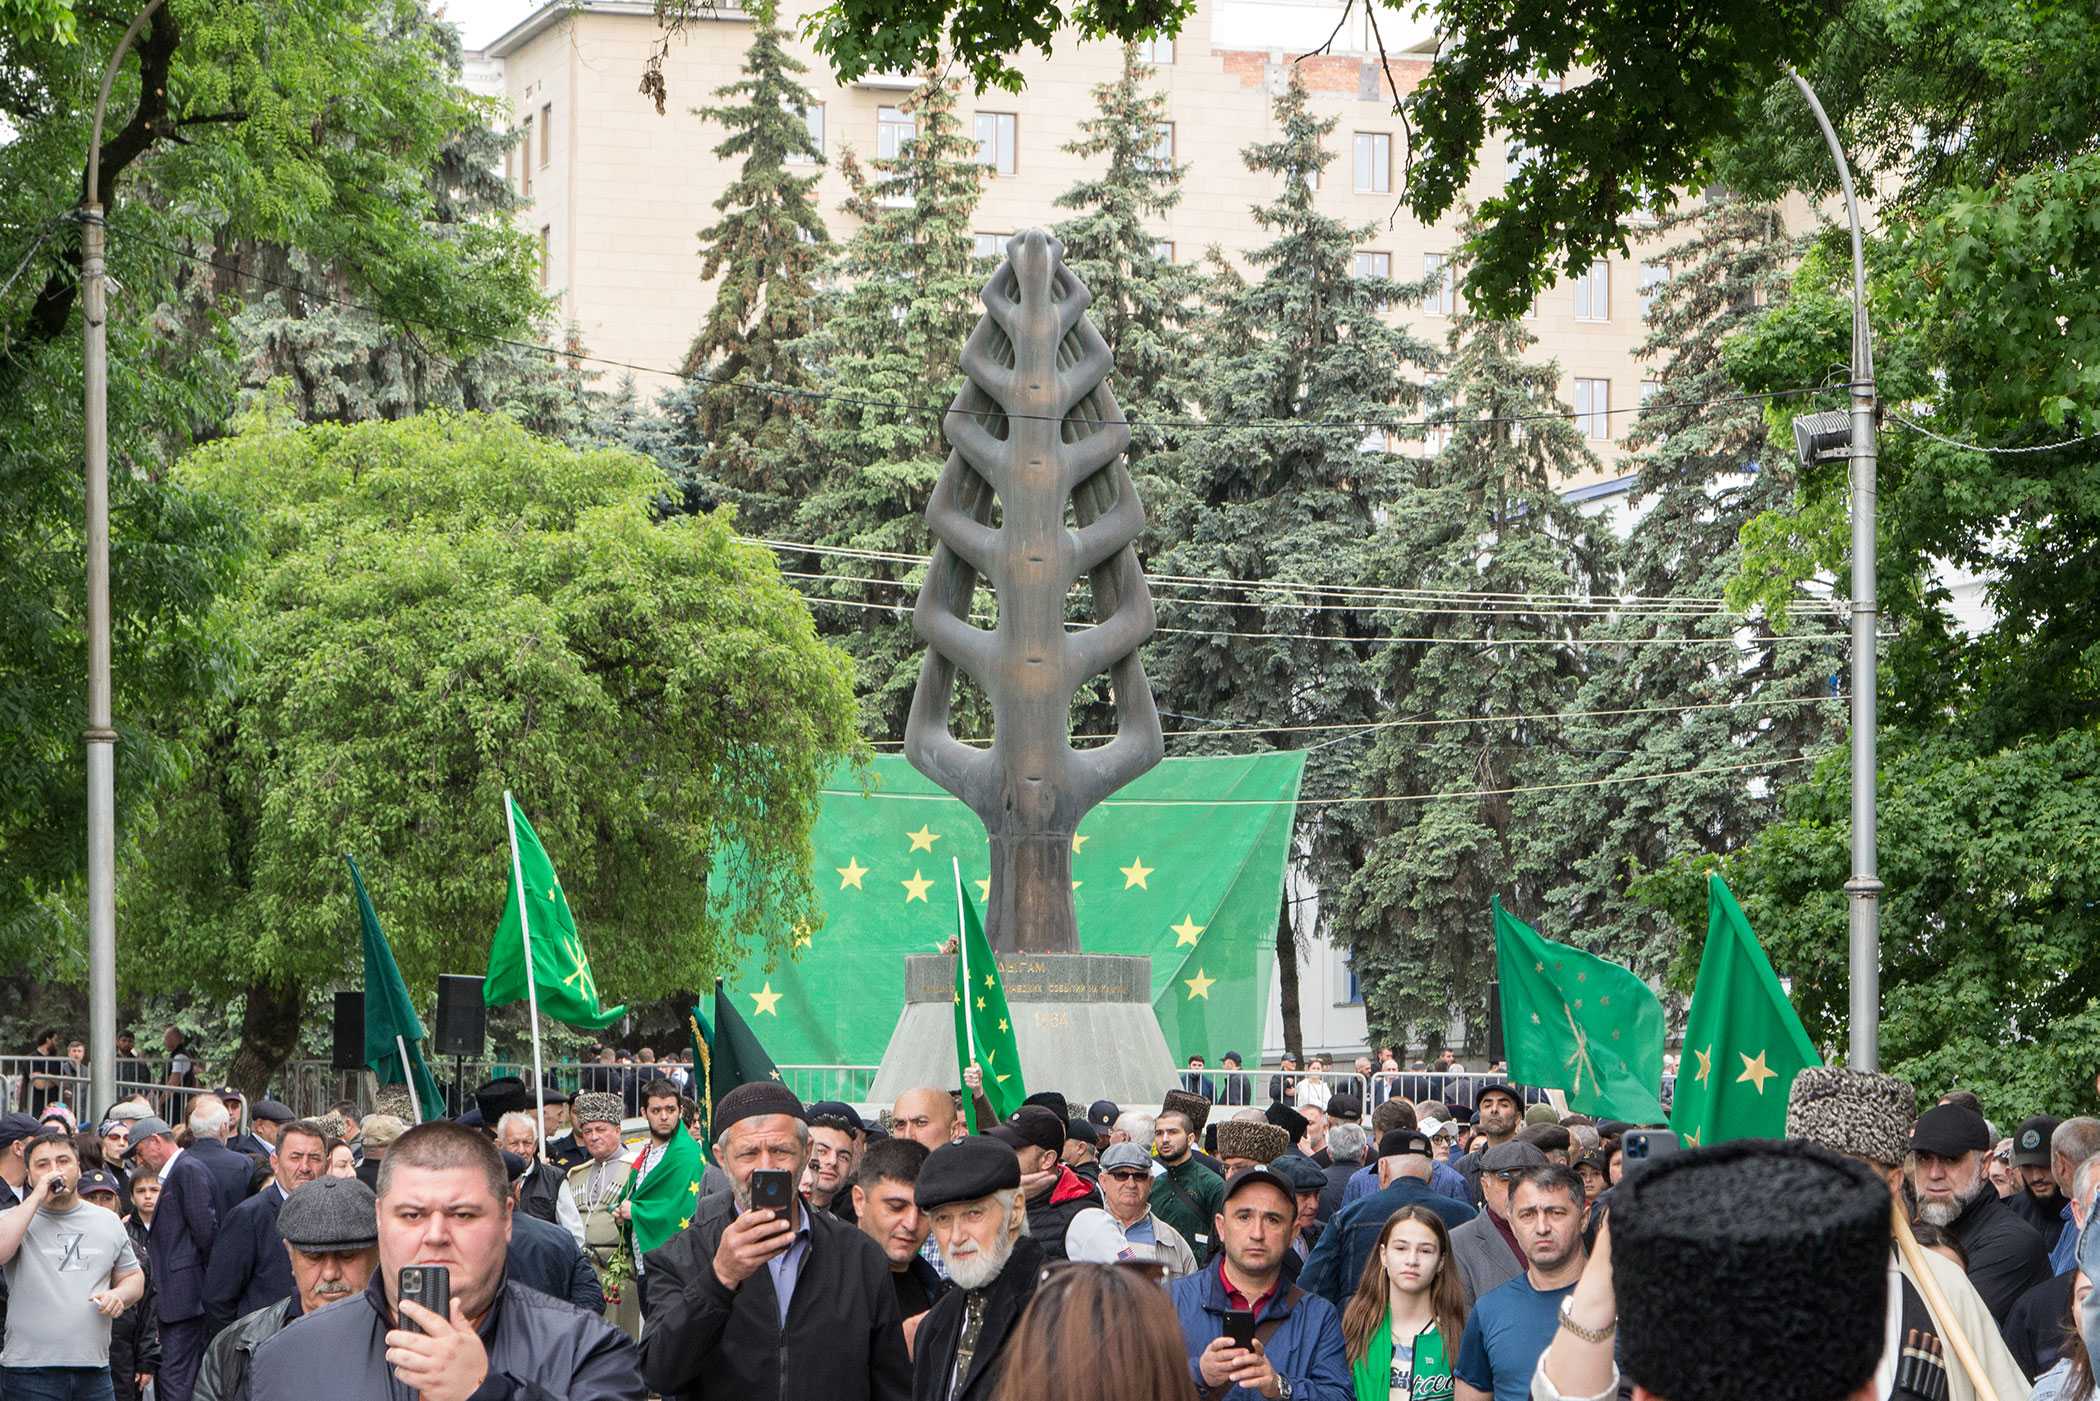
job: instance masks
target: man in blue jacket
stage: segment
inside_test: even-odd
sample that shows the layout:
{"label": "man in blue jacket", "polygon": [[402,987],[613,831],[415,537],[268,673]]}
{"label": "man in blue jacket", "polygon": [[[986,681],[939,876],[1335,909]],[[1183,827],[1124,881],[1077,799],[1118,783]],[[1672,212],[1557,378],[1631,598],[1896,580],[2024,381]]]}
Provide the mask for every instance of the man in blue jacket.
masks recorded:
{"label": "man in blue jacket", "polygon": [[278,1224],[280,1209],[294,1189],[319,1177],[326,1169],[325,1131],[314,1121],[296,1121],[283,1129],[274,1163],[273,1181],[259,1193],[238,1205],[222,1219],[206,1278],[206,1310],[209,1335],[214,1336],[236,1320],[293,1296],[297,1288]]}
{"label": "man in blue jacket", "polygon": [[[1203,1401],[1354,1401],[1354,1388],[1336,1309],[1324,1300],[1282,1281],[1283,1267],[1295,1228],[1298,1204],[1291,1185],[1267,1166],[1255,1165],[1236,1173],[1225,1186],[1223,1208],[1214,1220],[1220,1248],[1215,1262],[1168,1286],[1181,1324],[1191,1375]],[[1251,1310],[1255,1322],[1253,1346],[1243,1347],[1224,1335],[1227,1310]]]}
{"label": "man in blue jacket", "polygon": [[1377,1166],[1386,1185],[1380,1190],[1345,1207],[1330,1220],[1300,1275],[1299,1285],[1341,1308],[1353,1293],[1387,1220],[1399,1208],[1420,1204],[1437,1212],[1451,1230],[1473,1219],[1477,1213],[1466,1203],[1434,1193],[1427,1184],[1434,1162],[1432,1141],[1419,1131],[1395,1129],[1379,1142]]}
{"label": "man in blue jacket", "polygon": [[236,1207],[251,1196],[258,1165],[255,1160],[228,1147],[225,1141],[232,1124],[231,1115],[222,1101],[204,1095],[196,1099],[187,1120],[192,1140],[184,1154],[207,1171],[214,1185],[214,1200],[219,1221],[224,1222]]}
{"label": "man in blue jacket", "polygon": [[176,1146],[169,1123],[150,1116],[135,1123],[130,1132],[131,1154],[159,1173],[162,1188],[148,1240],[149,1272],[155,1291],[162,1355],[161,1368],[156,1377],[156,1395],[163,1401],[189,1401],[206,1343],[205,1280],[220,1221],[213,1183],[207,1170],[187,1151]]}

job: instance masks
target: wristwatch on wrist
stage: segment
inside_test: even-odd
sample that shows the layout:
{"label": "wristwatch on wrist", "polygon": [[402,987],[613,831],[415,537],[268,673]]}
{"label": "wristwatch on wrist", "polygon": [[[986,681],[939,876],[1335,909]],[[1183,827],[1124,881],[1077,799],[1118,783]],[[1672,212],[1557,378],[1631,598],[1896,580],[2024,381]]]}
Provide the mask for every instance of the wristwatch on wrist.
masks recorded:
{"label": "wristwatch on wrist", "polygon": [[1292,1401],[1293,1391],[1288,1378],[1277,1372],[1278,1392],[1277,1401]]}
{"label": "wristwatch on wrist", "polygon": [[1591,1329],[1575,1321],[1572,1313],[1573,1299],[1572,1294],[1562,1299],[1559,1308],[1559,1325],[1583,1341],[1593,1344],[1603,1343],[1616,1332],[1616,1318],[1599,1329]]}

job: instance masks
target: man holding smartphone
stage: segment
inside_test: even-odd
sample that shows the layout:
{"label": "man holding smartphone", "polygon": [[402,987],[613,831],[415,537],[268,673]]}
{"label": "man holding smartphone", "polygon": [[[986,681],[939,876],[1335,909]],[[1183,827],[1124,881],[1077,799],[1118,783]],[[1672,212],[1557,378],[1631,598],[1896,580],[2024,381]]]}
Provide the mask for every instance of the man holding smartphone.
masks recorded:
{"label": "man holding smartphone", "polygon": [[0,1269],[4,1269],[11,1303],[0,1361],[0,1394],[63,1398],[67,1401],[112,1401],[113,1389],[108,1369],[112,1321],[142,1297],[145,1280],[122,1220],[82,1202],[74,1190],[81,1173],[78,1156],[70,1136],[47,1132],[28,1142],[24,1156],[30,1189],[23,1203],[0,1215]]}
{"label": "man holding smartphone", "polygon": [[829,1212],[812,1211],[795,1189],[812,1152],[807,1111],[795,1095],[774,1081],[742,1084],[722,1097],[714,1115],[715,1158],[731,1179],[731,1192],[695,1199],[690,1225],[646,1257],[641,1362],[650,1387],[666,1396],[721,1397],[742,1401],[905,1401],[912,1375],[889,1260],[873,1240]]}

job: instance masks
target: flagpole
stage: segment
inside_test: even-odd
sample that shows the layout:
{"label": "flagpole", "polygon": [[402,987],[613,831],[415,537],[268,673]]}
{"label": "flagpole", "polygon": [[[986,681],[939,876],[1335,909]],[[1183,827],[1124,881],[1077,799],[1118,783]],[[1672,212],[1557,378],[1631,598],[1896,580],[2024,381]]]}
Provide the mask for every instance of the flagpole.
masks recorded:
{"label": "flagpole", "polygon": [[412,1065],[403,1035],[397,1033],[396,1040],[400,1055],[404,1076],[411,1102],[412,1111],[418,1124],[422,1122],[422,1113]]}
{"label": "flagpole", "polygon": [[[966,1047],[974,1064],[974,1021],[971,1011],[971,981],[967,963],[968,933],[963,901],[964,896],[958,858],[952,858],[958,913],[957,955],[961,1000],[965,1018]],[[963,1089],[966,1118],[972,1121],[971,1130],[976,1133],[973,1092],[963,1077],[969,1065],[960,1065],[957,1073]],[[959,1050],[959,1061],[963,1053]]]}
{"label": "flagpole", "polygon": [[545,1157],[544,1094],[541,1041],[538,1023],[536,984],[526,899],[515,822],[515,805],[510,790],[506,789],[504,795],[506,822],[512,857],[514,888],[518,906],[531,1032],[533,1064],[533,1084],[536,1104],[535,1131],[538,1156]]}

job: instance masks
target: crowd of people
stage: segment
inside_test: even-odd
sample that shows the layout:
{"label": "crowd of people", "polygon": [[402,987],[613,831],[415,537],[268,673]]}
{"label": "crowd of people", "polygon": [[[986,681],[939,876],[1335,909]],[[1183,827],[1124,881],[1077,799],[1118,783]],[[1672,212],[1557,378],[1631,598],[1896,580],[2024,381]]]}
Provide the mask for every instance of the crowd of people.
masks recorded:
{"label": "crowd of people", "polygon": [[[175,1121],[142,1092],[84,1128],[62,1100],[0,1118],[0,1275],[6,1286],[0,1401],[70,1401],[417,1396],[423,1401],[640,1401],[644,1396],[911,1401],[1139,1401],[1603,1401],[1609,1397],[2091,1401],[2088,1299],[2100,1241],[2081,1232],[2100,1194],[2100,1119],[2032,1116],[2002,1137],[1964,1092],[1925,1107],[1894,1077],[1813,1067],[1791,1087],[1786,1141],[1683,1150],[1666,1132],[1561,1112],[1547,1095],[1485,1074],[1407,1069],[1368,1105],[1356,1079],[1301,1093],[1323,1063],[1277,1073],[1265,1106],[1235,1101],[1232,1056],[1214,1076],[1199,1060],[1158,1105],[1072,1104],[1047,1091],[998,1119],[973,1069],[959,1088],[914,1088],[878,1116],[765,1081],[735,1087],[703,1116],[685,1079],[637,1074],[571,1095],[506,1076],[480,1086],[460,1115],[410,1126],[394,1104],[304,1118],[230,1090],[191,1092]],[[630,1201],[683,1133],[703,1142],[709,1161],[676,1232],[654,1250],[634,1250]]]}

